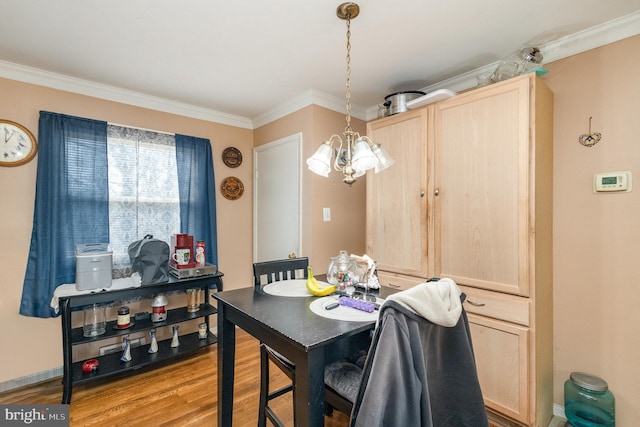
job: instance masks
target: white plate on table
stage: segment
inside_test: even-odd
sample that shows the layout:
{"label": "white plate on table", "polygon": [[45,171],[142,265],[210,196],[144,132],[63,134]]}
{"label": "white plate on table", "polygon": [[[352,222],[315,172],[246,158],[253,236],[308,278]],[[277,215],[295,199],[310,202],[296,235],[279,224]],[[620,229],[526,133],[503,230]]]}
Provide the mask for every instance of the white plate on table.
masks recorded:
{"label": "white plate on table", "polygon": [[[369,322],[378,320],[379,310],[375,310],[371,313],[346,306],[340,305],[336,308],[327,311],[325,307],[338,301],[339,295],[330,295],[332,296],[322,297],[315,300],[309,306],[312,312],[320,316],[336,320]],[[380,306],[384,301],[384,299],[377,298],[376,301]]]}
{"label": "white plate on table", "polygon": [[[306,289],[306,279],[293,279],[289,280],[277,281],[263,287],[264,292],[271,295],[290,297],[308,297],[313,295]],[[327,282],[318,281],[319,284],[323,286],[329,286]]]}

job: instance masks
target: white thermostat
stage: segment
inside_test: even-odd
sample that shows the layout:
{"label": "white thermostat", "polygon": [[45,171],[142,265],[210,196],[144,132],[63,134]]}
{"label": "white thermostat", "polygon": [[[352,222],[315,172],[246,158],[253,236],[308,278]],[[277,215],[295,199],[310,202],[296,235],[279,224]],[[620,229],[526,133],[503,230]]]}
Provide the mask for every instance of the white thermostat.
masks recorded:
{"label": "white thermostat", "polygon": [[632,175],[630,171],[623,171],[621,172],[615,172],[599,173],[594,175],[593,187],[594,193],[605,192],[630,192],[632,189]]}

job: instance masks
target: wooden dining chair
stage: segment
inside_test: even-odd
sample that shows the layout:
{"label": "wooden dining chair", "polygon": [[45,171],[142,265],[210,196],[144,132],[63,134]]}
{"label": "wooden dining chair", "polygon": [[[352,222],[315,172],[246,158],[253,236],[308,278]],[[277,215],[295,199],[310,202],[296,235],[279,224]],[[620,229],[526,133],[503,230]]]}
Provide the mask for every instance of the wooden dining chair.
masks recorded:
{"label": "wooden dining chair", "polygon": [[[265,427],[267,417],[275,426],[285,426],[269,406],[269,401],[289,392],[293,392],[293,398],[295,402],[295,392],[293,386],[295,379],[295,365],[286,358],[262,342],[260,348],[260,362],[261,370],[259,419],[257,424],[261,427]],[[253,263],[254,286],[258,287],[278,281],[302,278],[306,279],[308,275],[307,269],[309,264],[307,257],[296,258]],[[269,392],[269,364],[270,360],[291,380],[291,384],[274,391]]]}
{"label": "wooden dining chair", "polygon": [[253,263],[254,285],[257,287],[277,281],[294,279],[299,278],[307,279],[308,275],[308,269],[309,264],[307,256],[299,258],[294,258]]}

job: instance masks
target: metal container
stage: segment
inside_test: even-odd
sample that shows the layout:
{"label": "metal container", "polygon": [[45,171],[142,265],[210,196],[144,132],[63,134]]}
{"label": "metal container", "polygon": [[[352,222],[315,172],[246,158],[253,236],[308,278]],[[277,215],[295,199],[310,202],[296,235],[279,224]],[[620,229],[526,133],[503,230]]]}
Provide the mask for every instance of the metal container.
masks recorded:
{"label": "metal container", "polygon": [[168,303],[168,299],[163,294],[159,294],[154,297],[151,304],[152,308],[152,312],[151,317],[152,322],[161,322],[167,320],[167,314],[166,307]]}
{"label": "metal container", "polygon": [[426,93],[421,91],[404,91],[402,92],[398,92],[385,96],[385,106],[388,102],[387,112],[388,111],[387,115],[392,115],[403,112],[407,111],[406,103],[412,100],[420,97],[426,95]]}

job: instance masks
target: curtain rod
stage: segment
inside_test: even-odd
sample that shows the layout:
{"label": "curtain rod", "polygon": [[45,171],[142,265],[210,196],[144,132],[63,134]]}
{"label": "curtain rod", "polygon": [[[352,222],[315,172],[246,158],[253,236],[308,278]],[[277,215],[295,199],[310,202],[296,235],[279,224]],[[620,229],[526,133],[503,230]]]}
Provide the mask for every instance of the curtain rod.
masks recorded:
{"label": "curtain rod", "polygon": [[110,125],[112,125],[122,127],[139,130],[152,132],[161,134],[165,134],[175,136],[175,133],[168,132],[144,128],[121,124],[106,122]]}

